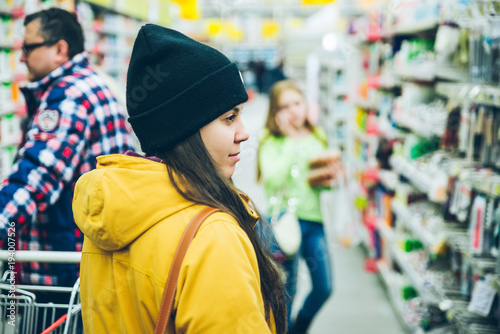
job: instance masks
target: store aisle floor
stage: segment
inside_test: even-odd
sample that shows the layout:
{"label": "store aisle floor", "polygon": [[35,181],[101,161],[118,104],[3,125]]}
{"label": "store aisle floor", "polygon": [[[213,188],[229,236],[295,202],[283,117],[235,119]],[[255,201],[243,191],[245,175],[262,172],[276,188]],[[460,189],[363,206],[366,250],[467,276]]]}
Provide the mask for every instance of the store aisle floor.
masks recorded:
{"label": "store aisle floor", "polygon": [[[310,334],[395,334],[404,333],[391,307],[377,274],[367,273],[364,269],[364,252],[359,248],[346,249],[332,246],[331,251],[334,268],[334,293],[321,310],[310,329]],[[262,187],[256,183],[257,143],[257,134],[262,129],[267,111],[267,96],[257,95],[244,105],[243,114],[246,127],[250,134],[250,139],[243,145],[241,159],[237,166],[235,174],[233,178],[236,185],[251,196],[260,210],[263,211],[267,207]],[[309,278],[305,264],[301,263],[299,271],[299,283],[297,295],[297,301],[303,301],[310,286]]]}

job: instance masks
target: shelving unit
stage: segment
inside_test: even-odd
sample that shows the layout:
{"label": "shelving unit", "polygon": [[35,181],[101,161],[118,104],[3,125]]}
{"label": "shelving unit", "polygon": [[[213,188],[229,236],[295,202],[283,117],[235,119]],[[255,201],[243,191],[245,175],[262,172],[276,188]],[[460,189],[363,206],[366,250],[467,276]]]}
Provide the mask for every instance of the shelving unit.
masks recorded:
{"label": "shelving unit", "polygon": [[[434,323],[423,313],[420,325],[407,324],[406,330],[415,333],[488,333],[500,332],[500,320],[491,315],[485,318],[467,311],[473,291],[466,289],[465,283],[472,287],[479,279],[495,274],[492,285],[500,299],[500,268],[498,256],[479,251],[471,251],[472,214],[455,221],[449,210],[452,205],[466,205],[466,202],[452,203],[457,194],[450,193],[455,179],[470,183],[472,193],[480,192],[489,198],[499,198],[496,173],[485,181],[484,176],[493,173],[482,166],[476,155],[465,152],[477,146],[477,117],[465,119],[472,122],[469,129],[456,134],[463,143],[450,144],[450,127],[464,121],[464,117],[456,116],[459,121],[451,120],[451,113],[462,112],[474,104],[489,107],[486,116],[496,120],[495,112],[500,112],[500,87],[472,81],[468,68],[456,57],[438,54],[433,42],[445,22],[454,22],[471,12],[462,5],[454,8],[450,1],[436,1],[422,2],[403,1],[397,3],[397,12],[386,4],[375,2],[364,14],[353,16],[347,41],[355,47],[356,56],[349,55],[349,71],[356,71],[354,83],[349,82],[347,87],[352,87],[348,99],[355,111],[351,116],[353,127],[351,138],[353,152],[348,163],[359,180],[358,200],[367,204],[360,207],[363,223],[369,229],[374,227],[369,223],[376,220],[375,233],[368,233],[371,237],[368,254],[378,260],[378,270],[396,314],[404,321],[404,302],[388,283],[394,275],[400,275],[408,280],[416,291],[420,304],[431,313],[440,312],[441,320]],[[374,161],[383,166],[384,155],[378,151],[383,149],[384,139],[390,140],[393,150],[387,166],[374,173]],[[446,161],[459,160],[459,154],[469,160],[458,163],[466,169],[451,174]],[[400,130],[397,136],[387,136],[387,124]],[[476,168],[484,171],[482,182],[476,181],[482,178]],[[412,21],[409,15],[421,15]],[[456,30],[465,29],[451,23]],[[475,6],[478,1],[473,1],[467,6]],[[455,145],[454,151],[445,145]],[[425,216],[420,214],[423,210],[428,210]],[[455,263],[457,256],[461,262]]]}
{"label": "shelving unit", "polygon": [[439,94],[451,100],[461,100],[466,102],[496,107],[500,107],[500,86],[494,86],[481,84],[465,83],[443,83],[437,83],[436,92]]}
{"label": "shelving unit", "polygon": [[[429,199],[438,202],[444,202],[445,191],[447,184],[447,180],[444,172],[439,170],[419,169],[416,164],[411,162],[400,156],[394,155],[390,158],[390,162],[394,171],[405,178],[415,187],[427,195]],[[428,167],[424,165],[423,168]]]}
{"label": "shelving unit", "polygon": [[106,6],[99,5],[92,1],[82,1],[77,6],[77,10],[80,14],[82,18],[82,25],[85,32],[86,42],[86,49],[91,53],[91,61],[103,70],[107,74],[116,80],[122,91],[118,95],[123,95],[125,91],[126,75],[134,40],[140,28],[148,18],[141,11],[134,14],[130,14],[131,10],[123,7],[122,11],[118,10],[118,4]]}
{"label": "shelving unit", "polygon": [[329,140],[330,145],[339,148],[345,158],[347,158],[347,153],[349,149],[347,140],[351,134],[351,124],[349,116],[351,108],[346,99],[348,92],[347,82],[346,63],[337,57],[330,54],[323,54],[320,58],[320,67],[318,80],[319,86],[319,104],[321,108],[321,116],[324,121],[330,135]]}
{"label": "shelving unit", "polygon": [[391,28],[387,34],[388,36],[399,35],[413,35],[424,32],[431,31],[437,29],[439,22],[437,18],[430,18],[421,20],[412,23],[398,24]]}
{"label": "shelving unit", "polygon": [[415,328],[407,324],[404,319],[405,315],[404,312],[405,306],[403,302],[396,296],[395,296],[391,289],[395,288],[391,279],[393,277],[390,269],[386,263],[382,261],[377,261],[377,269],[380,275],[381,280],[384,286],[387,290],[387,296],[391,302],[391,304],[400,324],[401,324],[406,333],[410,333],[414,332]]}
{"label": "shelving unit", "polygon": [[3,34],[0,38],[0,101],[3,101],[0,105],[0,177],[6,176],[10,171],[13,159],[17,150],[17,146],[21,138],[20,123],[20,119],[25,113],[24,101],[22,99],[18,90],[19,82],[23,80],[24,65],[19,62],[20,50],[20,38],[21,34],[19,30],[21,17],[23,10],[19,7],[14,7],[11,1],[9,8],[6,3],[0,11],[0,17],[2,20],[2,30]]}
{"label": "shelving unit", "polygon": [[402,203],[396,200],[392,201],[392,209],[394,213],[398,218],[411,233],[418,239],[423,242],[426,247],[431,248],[444,241],[447,239],[447,236],[443,226],[438,230],[436,234],[430,231],[423,226],[421,221],[410,213],[406,207],[404,207]]}

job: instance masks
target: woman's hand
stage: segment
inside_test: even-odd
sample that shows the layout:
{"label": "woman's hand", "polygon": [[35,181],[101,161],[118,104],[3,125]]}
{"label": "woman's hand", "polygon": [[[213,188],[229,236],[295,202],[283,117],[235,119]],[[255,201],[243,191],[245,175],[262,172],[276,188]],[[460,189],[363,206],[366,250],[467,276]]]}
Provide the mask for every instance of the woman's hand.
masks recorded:
{"label": "woman's hand", "polygon": [[276,123],[282,134],[288,137],[297,138],[303,137],[309,134],[309,130],[303,125],[299,127],[294,126],[288,114],[282,112],[278,112],[275,117]]}
{"label": "woman's hand", "polygon": [[334,181],[339,177],[345,177],[345,168],[340,158],[340,154],[335,154],[325,153],[318,157],[311,160],[309,165],[311,169],[310,170],[308,178],[308,182],[311,187],[331,186]]}

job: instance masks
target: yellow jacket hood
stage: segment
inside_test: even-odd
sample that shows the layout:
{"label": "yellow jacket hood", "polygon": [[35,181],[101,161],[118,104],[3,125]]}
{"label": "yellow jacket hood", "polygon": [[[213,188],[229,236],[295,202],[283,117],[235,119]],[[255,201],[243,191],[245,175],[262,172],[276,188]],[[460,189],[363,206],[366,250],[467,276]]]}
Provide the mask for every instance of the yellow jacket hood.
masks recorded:
{"label": "yellow jacket hood", "polygon": [[75,188],[73,203],[75,219],[78,226],[82,231],[95,245],[104,250],[113,251],[127,247],[130,243],[147,230],[167,217],[194,204],[181,196],[170,182],[165,164],[142,158],[123,155],[108,155],[98,157],[97,169],[82,175]]}

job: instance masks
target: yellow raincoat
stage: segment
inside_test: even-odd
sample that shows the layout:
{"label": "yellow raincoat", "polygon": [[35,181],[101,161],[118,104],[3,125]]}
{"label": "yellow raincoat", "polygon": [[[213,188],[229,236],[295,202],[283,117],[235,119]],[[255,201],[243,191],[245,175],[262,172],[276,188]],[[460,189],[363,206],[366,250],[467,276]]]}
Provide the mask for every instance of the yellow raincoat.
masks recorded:
{"label": "yellow raincoat", "polygon": [[[76,223],[85,235],[81,266],[81,294],[84,329],[87,334],[116,333],[153,333],[171,264],[182,234],[189,222],[203,207],[186,200],[177,192],[170,181],[164,164],[142,158],[123,155],[99,156],[97,169],[82,175],[75,188],[73,208]],[[212,333],[216,334],[257,333],[275,333],[274,322],[269,326],[266,321],[263,300],[261,295],[259,269],[254,249],[246,234],[230,214],[219,212],[210,216],[203,224],[189,247],[180,272],[174,307],[176,333]],[[173,333],[174,320],[170,322],[167,333]]]}

